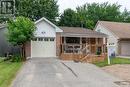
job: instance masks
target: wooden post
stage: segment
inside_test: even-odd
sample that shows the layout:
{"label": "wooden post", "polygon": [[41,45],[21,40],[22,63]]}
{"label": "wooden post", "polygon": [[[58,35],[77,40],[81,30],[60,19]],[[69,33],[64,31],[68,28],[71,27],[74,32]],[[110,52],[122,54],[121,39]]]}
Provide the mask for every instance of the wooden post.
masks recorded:
{"label": "wooden post", "polygon": [[72,45],[73,53],[74,55],[74,45]]}
{"label": "wooden post", "polygon": [[[82,37],[80,37],[80,51],[82,48]],[[80,53],[81,54],[82,54],[81,50]]]}
{"label": "wooden post", "polygon": [[87,54],[88,49],[89,50],[88,46],[89,44],[87,42],[88,38],[84,38],[86,39],[86,45],[85,43],[86,51],[85,53]]}
{"label": "wooden post", "polygon": [[64,44],[66,44],[66,37],[64,37]]}
{"label": "wooden post", "polygon": [[95,54],[97,52],[98,48],[98,38],[95,38],[96,43],[95,46],[96,50],[95,48]]}
{"label": "wooden post", "polygon": [[66,52],[66,37],[64,37],[64,43],[63,50],[65,54]]}
{"label": "wooden post", "polygon": [[104,43],[104,38],[102,38],[102,53],[104,54],[105,53],[104,46],[105,46]]}
{"label": "wooden post", "polygon": [[91,53],[91,40],[90,39],[92,38],[88,38],[89,40],[89,45],[90,55]]}
{"label": "wooden post", "polygon": [[[58,54],[58,55],[62,55],[60,54],[63,52],[62,49],[63,51],[62,44],[63,46],[62,42],[63,44],[62,40],[62,36],[60,34],[60,44],[59,48],[60,46],[60,50]],[[57,47],[57,49],[58,49],[58,48]]]}

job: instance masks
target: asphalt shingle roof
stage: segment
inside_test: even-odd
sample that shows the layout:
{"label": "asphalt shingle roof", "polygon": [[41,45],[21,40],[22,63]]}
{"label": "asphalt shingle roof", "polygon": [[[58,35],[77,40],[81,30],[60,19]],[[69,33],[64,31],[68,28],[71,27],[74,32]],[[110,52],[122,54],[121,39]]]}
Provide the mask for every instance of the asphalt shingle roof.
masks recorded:
{"label": "asphalt shingle roof", "polygon": [[62,36],[66,36],[70,37],[68,36],[75,37],[106,37],[108,36],[102,33],[97,32],[89,29],[78,27],[61,27],[59,28],[63,30]]}
{"label": "asphalt shingle roof", "polygon": [[102,21],[98,21],[98,24],[102,25],[104,27],[114,34],[119,38],[127,38],[125,39],[130,38],[130,23],[126,23],[116,22]]}

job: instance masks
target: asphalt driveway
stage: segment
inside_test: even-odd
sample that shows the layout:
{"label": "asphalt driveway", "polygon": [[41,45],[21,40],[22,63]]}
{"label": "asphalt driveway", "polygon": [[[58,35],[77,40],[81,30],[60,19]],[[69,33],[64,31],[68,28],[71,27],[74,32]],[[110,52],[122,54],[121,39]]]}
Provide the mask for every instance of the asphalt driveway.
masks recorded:
{"label": "asphalt driveway", "polygon": [[14,81],[13,80],[12,87],[120,87],[113,82],[115,82],[121,80],[119,79],[118,79],[105,73],[105,72],[95,66],[91,64],[86,64],[70,62],[61,61],[57,59],[53,58],[45,58],[43,59],[38,58],[32,59],[28,60],[19,73]]}

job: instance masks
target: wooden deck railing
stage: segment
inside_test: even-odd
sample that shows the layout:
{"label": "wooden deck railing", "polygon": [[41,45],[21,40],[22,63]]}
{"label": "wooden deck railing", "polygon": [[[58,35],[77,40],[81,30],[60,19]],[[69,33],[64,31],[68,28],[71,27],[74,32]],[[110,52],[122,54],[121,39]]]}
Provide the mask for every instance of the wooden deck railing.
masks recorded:
{"label": "wooden deck railing", "polygon": [[[92,61],[92,60],[95,61],[96,59],[97,57],[98,59],[101,57],[102,60],[105,56],[101,56],[104,55],[104,47],[106,46],[102,45],[96,45],[90,44],[92,45],[84,44],[62,44],[61,47],[62,45],[61,49],[62,51],[61,52],[61,56],[62,58],[68,60],[66,59],[72,60],[70,59],[81,62],[89,61],[87,60]],[[102,47],[102,52],[100,56],[100,57],[99,58],[98,54],[96,58],[96,51],[98,46]],[[93,46],[95,50],[93,51],[95,52],[92,52],[92,48]]]}
{"label": "wooden deck railing", "polygon": [[85,46],[85,44],[62,44],[62,53],[74,53],[81,54],[82,52],[82,50]]}
{"label": "wooden deck railing", "polygon": [[75,54],[73,53],[80,54],[86,54],[91,53],[92,54],[96,54],[97,50],[97,47],[101,47],[101,51],[103,51],[100,53],[104,53],[105,51],[105,45],[101,44],[95,45],[97,44],[90,44],[92,45],[86,44],[62,44],[61,47],[61,53],[71,53]]}

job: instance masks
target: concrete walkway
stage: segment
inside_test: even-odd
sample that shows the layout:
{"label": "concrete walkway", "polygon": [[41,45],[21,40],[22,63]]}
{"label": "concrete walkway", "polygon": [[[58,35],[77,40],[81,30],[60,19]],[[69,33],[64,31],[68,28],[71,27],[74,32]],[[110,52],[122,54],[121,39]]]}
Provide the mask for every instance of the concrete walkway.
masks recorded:
{"label": "concrete walkway", "polygon": [[19,74],[18,74],[11,87],[120,87],[113,82],[117,81],[121,81],[120,80],[111,76],[107,74],[106,73],[95,66],[91,64],[85,64],[70,62],[61,61],[57,59],[53,58],[47,58],[43,59],[35,58],[37,59],[32,59],[28,60],[24,66],[23,67]]}

